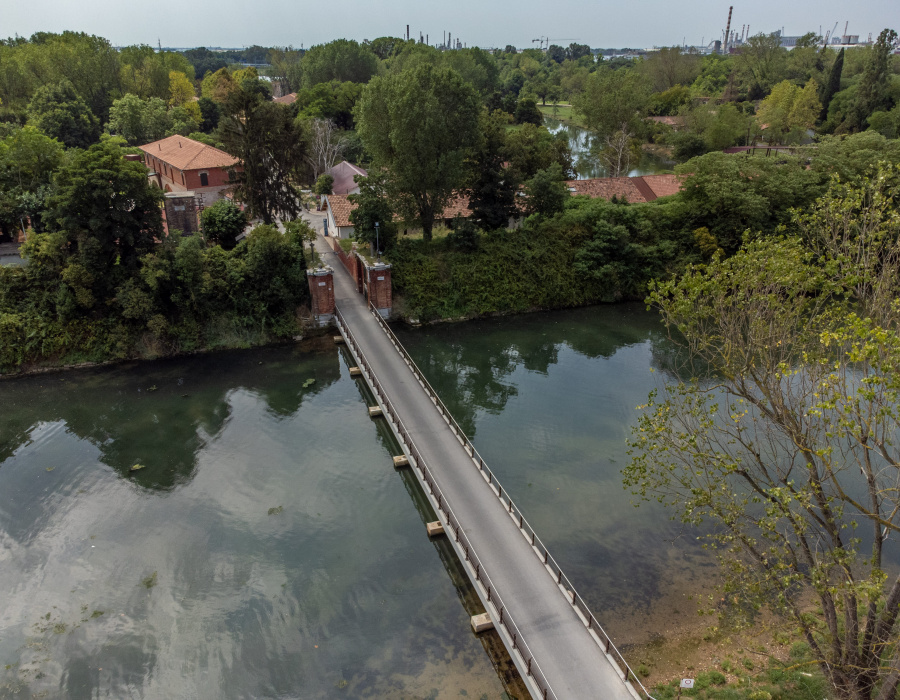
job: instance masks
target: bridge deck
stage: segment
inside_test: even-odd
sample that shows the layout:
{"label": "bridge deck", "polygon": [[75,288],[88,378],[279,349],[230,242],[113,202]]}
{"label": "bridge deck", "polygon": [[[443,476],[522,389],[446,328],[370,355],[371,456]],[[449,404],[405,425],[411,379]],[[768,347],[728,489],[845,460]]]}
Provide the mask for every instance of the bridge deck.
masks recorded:
{"label": "bridge deck", "polygon": [[[348,273],[332,254],[325,257],[335,268],[334,283],[337,306],[344,321],[404,427],[417,454],[425,463],[462,529],[464,536],[493,585],[493,604],[486,605],[517,666],[536,697],[543,696],[543,688],[549,686],[548,698],[634,700],[640,697],[609,654],[600,645],[603,639],[587,628],[584,616],[577,612],[551,572],[486,479],[372,313],[367,308]],[[515,623],[507,629],[498,624],[498,594],[506,615]],[[527,644],[524,654],[512,650],[512,630],[517,630],[516,645]],[[532,670],[537,678],[527,678],[526,657],[533,656]],[[474,584],[485,603],[484,589]],[[472,578],[474,567],[465,562]]]}

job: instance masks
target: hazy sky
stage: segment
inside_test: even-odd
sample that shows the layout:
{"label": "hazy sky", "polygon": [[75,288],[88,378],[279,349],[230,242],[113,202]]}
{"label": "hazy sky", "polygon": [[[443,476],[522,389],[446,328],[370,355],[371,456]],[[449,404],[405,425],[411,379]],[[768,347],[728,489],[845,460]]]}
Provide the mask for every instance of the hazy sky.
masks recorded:
{"label": "hazy sky", "polygon": [[[147,0],[0,0],[0,36],[29,35],[37,31],[77,30],[106,37],[115,45],[142,43],[175,47],[273,45],[309,46],[336,38],[366,39],[386,35],[400,36],[408,23],[412,37],[427,33],[431,44],[438,43],[446,30],[470,46],[532,46],[532,40],[546,35],[552,43],[565,45],[574,41],[596,47],[650,47],[654,45],[699,44],[721,36],[727,21],[729,1],[639,0],[596,0],[592,2],[573,0],[451,0],[438,3],[419,0],[314,2],[299,0],[196,0],[190,3],[170,3]],[[789,35],[830,30],[837,21],[839,35],[849,19],[849,33],[865,38],[888,26],[900,30],[900,3],[896,0],[863,0],[857,3],[834,0],[759,0],[735,5],[731,28],[739,32],[748,23],[752,34],[783,29]]]}

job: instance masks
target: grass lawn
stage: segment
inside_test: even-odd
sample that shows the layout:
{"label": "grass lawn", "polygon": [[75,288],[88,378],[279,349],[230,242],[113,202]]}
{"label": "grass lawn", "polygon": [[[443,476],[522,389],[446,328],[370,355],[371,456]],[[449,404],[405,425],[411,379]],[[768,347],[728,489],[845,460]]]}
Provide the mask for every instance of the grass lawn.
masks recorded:
{"label": "grass lawn", "polygon": [[543,115],[580,127],[587,128],[581,115],[575,113],[574,108],[570,105],[543,105],[538,104],[538,108]]}

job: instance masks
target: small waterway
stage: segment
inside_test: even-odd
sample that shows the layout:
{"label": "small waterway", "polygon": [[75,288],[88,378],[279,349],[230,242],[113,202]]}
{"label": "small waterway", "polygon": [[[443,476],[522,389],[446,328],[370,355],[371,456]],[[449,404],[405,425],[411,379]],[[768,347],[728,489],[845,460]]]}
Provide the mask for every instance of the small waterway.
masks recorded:
{"label": "small waterway", "polygon": [[[521,694],[521,686],[494,634],[474,637],[468,619],[481,608],[447,542],[425,537],[424,523],[435,518],[411,474],[390,465],[399,449],[382,421],[368,419],[365,406],[374,402],[360,380],[350,379],[346,357],[328,342],[124,365],[0,381],[0,628],[0,697],[284,698],[502,698]],[[672,615],[695,616],[688,598],[714,579],[715,562],[654,503],[635,509],[620,480],[635,408],[668,373],[673,351],[655,315],[638,305],[617,305],[412,329],[400,326],[397,333],[614,638],[626,648],[663,634]]]}
{"label": "small waterway", "polygon": [[[595,155],[595,135],[589,130],[548,117],[544,117],[544,124],[551,133],[566,133],[577,171],[576,179],[587,179],[607,177],[607,171],[599,162]],[[644,151],[641,155],[640,163],[627,174],[630,176],[646,175],[672,172],[675,162]]]}

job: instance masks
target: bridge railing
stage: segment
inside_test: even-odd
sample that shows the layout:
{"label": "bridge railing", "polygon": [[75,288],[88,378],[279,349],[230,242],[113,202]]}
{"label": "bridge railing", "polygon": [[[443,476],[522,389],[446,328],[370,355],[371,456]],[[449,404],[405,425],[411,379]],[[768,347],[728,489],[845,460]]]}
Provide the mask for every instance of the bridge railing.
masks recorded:
{"label": "bridge railing", "polygon": [[336,309],[335,317],[372,387],[395,424],[424,483],[435,500],[449,527],[447,534],[459,544],[465,559],[475,571],[475,581],[481,588],[489,604],[494,607],[494,621],[506,629],[513,642],[513,653],[517,653],[523,660],[527,674],[535,683],[540,690],[543,700],[558,700],[540,666],[494,585],[486,568],[465,533],[458,518],[420,452],[415,442],[383,388],[343,317],[340,309]]}
{"label": "bridge railing", "polygon": [[459,439],[477,467],[535,552],[555,579],[560,591],[579,614],[587,628],[594,632],[595,638],[605,653],[613,657],[619,665],[627,681],[634,681],[647,698],[653,699],[590,609],[587,603],[576,590],[574,585],[551,554],[500,482],[487,465],[477,449],[447,408],[388,324],[376,310],[370,307],[370,311],[420,383],[450,427]]}

